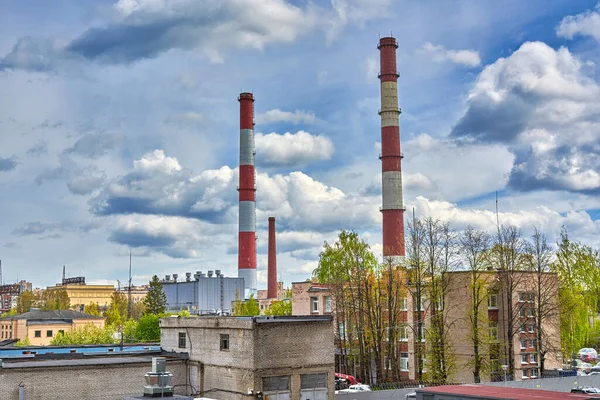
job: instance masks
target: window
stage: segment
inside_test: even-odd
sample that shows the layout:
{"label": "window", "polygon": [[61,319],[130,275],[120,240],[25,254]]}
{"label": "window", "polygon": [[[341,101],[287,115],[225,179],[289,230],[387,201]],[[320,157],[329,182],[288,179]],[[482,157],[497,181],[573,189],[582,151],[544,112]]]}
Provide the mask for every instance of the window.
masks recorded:
{"label": "window", "polygon": [[269,377],[263,377],[263,392],[270,392],[289,391],[289,376],[273,376]]}
{"label": "window", "polygon": [[498,330],[497,326],[492,326],[489,328],[489,332],[490,340],[495,341],[499,340],[498,339]]}
{"label": "window", "polygon": [[490,362],[490,368],[492,373],[498,373],[500,370],[500,364],[498,359],[491,359]]}
{"label": "window", "polygon": [[426,341],[425,340],[425,333],[424,326],[422,325],[419,326],[420,337],[422,342]]}
{"label": "window", "polygon": [[407,299],[408,298],[401,298],[400,301],[400,311],[406,311],[408,310]]}
{"label": "window", "polygon": [[401,326],[400,329],[399,338],[400,336],[400,341],[408,341],[408,330],[406,326]]}
{"label": "window", "polygon": [[529,341],[525,340],[521,340],[521,349],[526,349],[527,347],[527,342]]}
{"label": "window", "polygon": [[53,331],[51,330],[47,330],[46,335],[46,337],[52,337],[53,335]]}
{"label": "window", "polygon": [[489,295],[488,293],[488,308],[495,309],[498,307],[498,295],[494,293],[490,293]]}
{"label": "window", "polygon": [[528,355],[526,354],[522,354],[521,357],[521,363],[523,364],[527,364],[528,362]]}
{"label": "window", "polygon": [[408,371],[409,358],[409,354],[407,353],[400,353],[400,369],[403,371]]}
{"label": "window", "polygon": [[522,324],[520,326],[520,332],[523,333],[526,331],[525,326],[526,325]]}
{"label": "window", "polygon": [[327,388],[327,373],[316,373],[314,374],[301,374],[301,389]]}
{"label": "window", "polygon": [[332,301],[331,296],[326,296],[325,299],[325,312],[331,313],[332,311]]}
{"label": "window", "polygon": [[519,312],[519,316],[522,318],[526,317],[525,316],[525,311],[524,309],[520,309]]}
{"label": "window", "polygon": [[418,299],[413,299],[413,307],[414,311],[426,311],[425,310],[424,300],[422,298],[420,301],[420,310],[418,308],[418,303],[419,303]]}
{"label": "window", "polygon": [[184,332],[179,332],[178,337],[178,347],[181,348],[186,348],[186,333]]}
{"label": "window", "polygon": [[34,332],[34,336],[37,338],[40,338],[41,336],[41,330],[37,330]]}
{"label": "window", "polygon": [[535,331],[535,326],[533,325],[528,325],[528,332],[530,333],[534,333]]}
{"label": "window", "polygon": [[536,349],[537,349],[537,339],[532,339],[530,342],[530,347]]}
{"label": "window", "polygon": [[317,312],[319,311],[318,302],[318,297],[311,297],[311,312]]}
{"label": "window", "polygon": [[338,325],[339,337],[343,339],[347,339],[345,332],[345,326],[344,322],[338,322]]}
{"label": "window", "polygon": [[529,361],[529,363],[534,364],[538,363],[537,362],[537,354],[533,353],[534,354],[530,354]]}
{"label": "window", "polygon": [[220,349],[221,351],[225,351],[229,350],[230,345],[229,338],[229,334],[221,334],[220,337]]}
{"label": "window", "polygon": [[537,378],[539,376],[539,372],[538,368],[532,368],[530,373],[530,377],[533,378]]}
{"label": "window", "polygon": [[533,293],[524,292],[520,292],[518,298],[519,302],[533,302],[534,298],[535,297]]}

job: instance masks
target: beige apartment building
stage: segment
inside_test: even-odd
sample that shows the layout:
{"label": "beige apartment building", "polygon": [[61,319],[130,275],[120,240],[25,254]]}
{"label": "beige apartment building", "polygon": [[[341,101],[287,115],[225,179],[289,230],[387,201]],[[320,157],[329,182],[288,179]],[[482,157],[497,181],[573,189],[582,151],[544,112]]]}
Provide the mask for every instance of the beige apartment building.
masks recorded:
{"label": "beige apartment building", "polygon": [[[513,352],[515,380],[528,379],[540,377],[540,359],[537,326],[537,305],[541,298],[543,313],[541,317],[542,346],[546,352],[544,366],[546,370],[560,368],[562,364],[560,357],[560,320],[558,298],[558,279],[555,273],[542,273],[540,281],[540,296],[538,296],[538,280],[536,272],[514,272],[512,297],[502,285],[503,280],[500,271],[491,270],[481,273],[481,280],[484,284],[484,298],[480,306],[481,325],[479,325],[483,344],[481,348],[487,367],[483,370],[482,381],[497,380],[504,378],[501,366],[508,363],[509,340],[508,323],[511,318],[513,322]],[[445,307],[448,322],[452,325],[451,337],[458,365],[471,365],[473,356],[473,345],[471,339],[471,330],[472,326],[469,309],[472,302],[471,289],[473,280],[470,271],[450,272],[446,278],[449,284]],[[473,379],[472,368],[457,368],[456,379],[463,382],[468,382]],[[508,297],[512,298],[512,315],[508,315]]]}
{"label": "beige apartment building", "polygon": [[52,310],[46,311],[33,309],[28,312],[13,316],[0,319],[0,339],[10,339],[23,340],[27,338],[32,345],[37,346],[42,346],[49,345],[53,338],[59,333],[63,333],[84,325],[90,323],[99,327],[104,327],[104,318],[83,313],[71,310]]}
{"label": "beige apartment building", "polygon": [[112,285],[90,285],[78,283],[72,284],[59,284],[49,287],[45,290],[60,290],[65,289],[69,298],[71,307],[76,309],[82,311],[85,306],[96,303],[101,309],[109,306],[111,301],[111,297],[116,288]]}

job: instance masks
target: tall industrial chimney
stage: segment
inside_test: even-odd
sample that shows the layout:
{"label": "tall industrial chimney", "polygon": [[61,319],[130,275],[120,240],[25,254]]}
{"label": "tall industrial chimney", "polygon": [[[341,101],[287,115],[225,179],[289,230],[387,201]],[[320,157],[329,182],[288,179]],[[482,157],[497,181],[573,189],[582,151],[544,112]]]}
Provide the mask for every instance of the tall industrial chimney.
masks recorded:
{"label": "tall industrial chimney", "polygon": [[238,277],[244,278],[245,286],[245,298],[249,298],[250,294],[256,294],[257,285],[256,266],[255,203],[255,180],[254,157],[255,153],[254,140],[254,99],[252,93],[241,93],[238,99],[240,103],[240,154],[239,177],[239,224],[238,267]]}
{"label": "tall industrial chimney", "polygon": [[380,158],[382,162],[382,205],[381,210],[383,217],[383,256],[405,256],[404,226],[404,212],[402,188],[401,161],[403,157],[400,148],[399,116],[401,111],[398,105],[398,97],[397,80],[399,76],[396,66],[396,51],[398,44],[394,37],[385,37],[380,39],[378,46],[380,53],[380,71],[379,76],[381,87],[381,108],[379,112],[381,119],[381,153]]}
{"label": "tall industrial chimney", "polygon": [[269,229],[268,232],[268,283],[267,298],[276,299],[278,298],[277,292],[277,271],[276,248],[276,240],[275,217],[269,217],[268,222]]}

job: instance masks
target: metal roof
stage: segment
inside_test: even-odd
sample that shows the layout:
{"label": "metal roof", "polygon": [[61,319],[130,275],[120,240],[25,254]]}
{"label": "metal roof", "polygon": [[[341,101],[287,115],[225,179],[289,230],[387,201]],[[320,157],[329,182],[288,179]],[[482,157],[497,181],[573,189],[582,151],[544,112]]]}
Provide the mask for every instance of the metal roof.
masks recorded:
{"label": "metal roof", "polygon": [[3,318],[0,320],[36,320],[43,321],[47,320],[84,319],[102,319],[103,317],[93,315],[84,313],[78,311],[70,310],[31,310],[28,312],[8,317]]}

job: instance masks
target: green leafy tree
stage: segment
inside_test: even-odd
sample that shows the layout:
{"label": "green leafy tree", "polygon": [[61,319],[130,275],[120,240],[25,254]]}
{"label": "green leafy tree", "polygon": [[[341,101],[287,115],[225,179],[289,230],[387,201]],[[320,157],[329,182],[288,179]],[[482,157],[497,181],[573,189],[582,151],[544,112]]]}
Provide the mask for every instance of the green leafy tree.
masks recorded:
{"label": "green leafy tree", "polygon": [[101,344],[112,344],[118,341],[115,337],[115,328],[108,326],[104,327],[100,327],[92,323],[88,323],[84,325],[63,333],[59,333],[51,340],[51,345],[78,345]]}
{"label": "green leafy tree", "polygon": [[142,316],[137,323],[137,326],[135,335],[137,340],[147,342],[160,340],[160,334],[159,315],[153,314],[147,314]]}
{"label": "green leafy tree", "polygon": [[144,299],[145,311],[146,314],[152,314],[159,315],[165,313],[166,301],[166,296],[163,290],[162,284],[159,279],[157,275],[154,275],[149,283],[149,287],[147,295]]}
{"label": "green leafy tree", "polygon": [[15,307],[7,312],[0,315],[0,319],[3,318],[11,317],[12,316],[17,315],[17,311]]}
{"label": "green leafy tree", "polygon": [[125,321],[126,316],[127,312],[127,300],[126,296],[122,293],[118,291],[114,291],[111,297],[111,302],[108,308],[105,313],[106,320],[106,324],[112,326],[118,326],[122,325]]}
{"label": "green leafy tree", "polygon": [[255,316],[260,315],[260,310],[258,302],[255,298],[253,294],[250,295],[250,298],[244,301],[240,300],[238,295],[236,292],[236,300],[234,304],[233,311],[233,316]]}
{"label": "green leafy tree", "polygon": [[28,337],[25,338],[21,340],[19,340],[15,343],[15,347],[16,346],[20,347],[31,346],[31,343]]}
{"label": "green leafy tree", "polygon": [[16,312],[18,314],[29,312],[31,308],[35,305],[36,297],[32,291],[24,291],[19,295],[17,299]]}
{"label": "green leafy tree", "polygon": [[102,315],[99,309],[99,305],[96,303],[92,303],[88,305],[85,305],[84,308],[84,313],[96,316],[100,316]]}
{"label": "green leafy tree", "polygon": [[134,343],[138,341],[137,336],[138,322],[133,319],[129,319],[123,326],[122,330],[124,342],[129,343]]}
{"label": "green leafy tree", "polygon": [[292,302],[288,300],[280,300],[278,301],[274,301],[264,310],[264,315],[271,316],[288,316],[292,314]]}
{"label": "green leafy tree", "polygon": [[68,310],[70,307],[70,301],[69,297],[65,288],[56,288],[54,289],[47,289],[43,292],[42,297],[43,310]]}
{"label": "green leafy tree", "polygon": [[145,311],[145,306],[143,301],[137,301],[139,302],[134,302],[131,306],[131,313],[130,318],[135,320],[135,321],[139,320],[142,315],[144,315]]}

